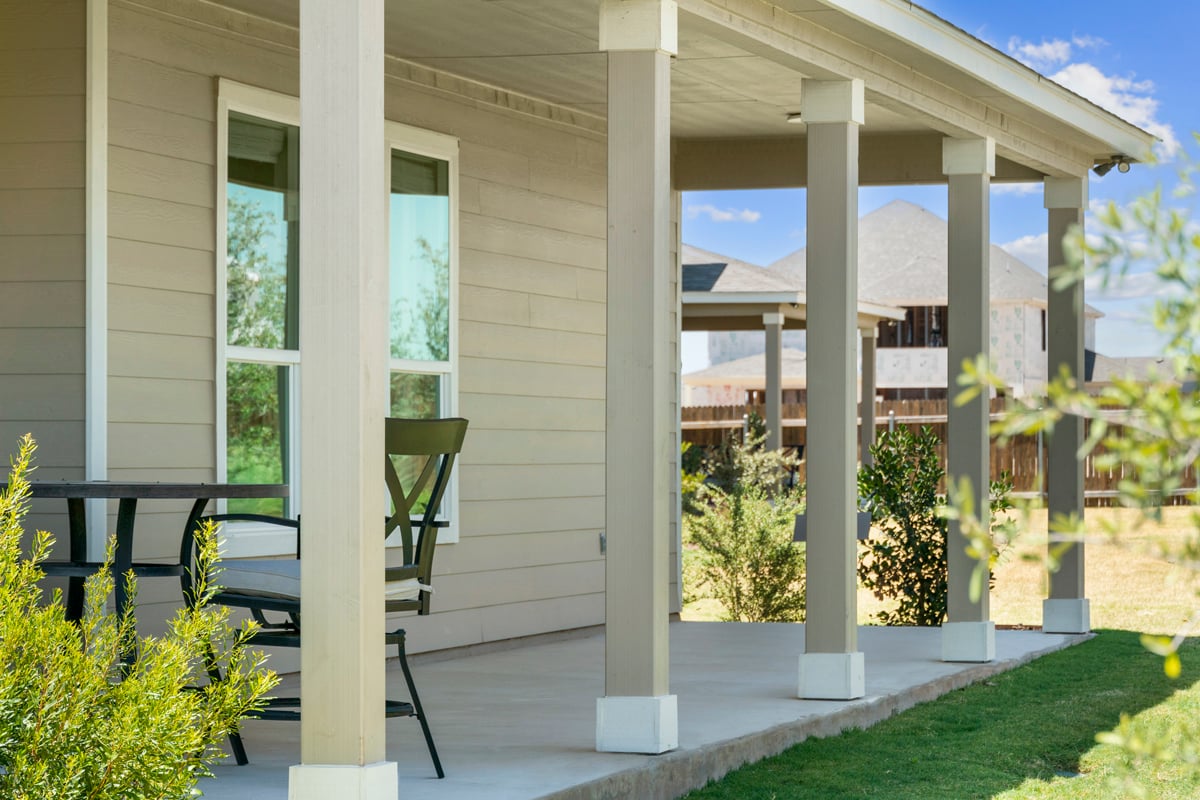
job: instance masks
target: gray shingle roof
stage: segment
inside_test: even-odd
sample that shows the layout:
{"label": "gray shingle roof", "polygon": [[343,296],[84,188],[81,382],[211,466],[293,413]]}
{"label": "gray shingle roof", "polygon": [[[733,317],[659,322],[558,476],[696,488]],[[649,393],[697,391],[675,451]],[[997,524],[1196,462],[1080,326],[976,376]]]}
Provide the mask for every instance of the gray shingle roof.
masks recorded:
{"label": "gray shingle roof", "polygon": [[[704,369],[688,373],[684,377],[684,382],[690,385],[735,385],[742,383],[747,385],[758,386],[762,384],[766,371],[765,354],[761,353],[739,359],[714,365]],[[805,351],[784,347],[781,352],[782,364],[782,378],[786,388],[802,388],[805,384],[804,378],[806,374],[806,355]]]}
{"label": "gray shingle roof", "polygon": [[764,268],[685,244],[682,247],[683,276],[683,292],[731,292],[764,293],[797,292],[799,288],[791,277],[772,272]]}
{"label": "gray shingle roof", "polygon": [[[948,226],[944,219],[921,207],[903,200],[894,201],[862,217],[859,223],[859,291],[861,300],[900,306],[946,305],[947,300],[947,274]],[[991,245],[990,292],[993,301],[1021,301],[1045,306],[1047,293],[1047,278],[998,246]],[[805,285],[806,249],[801,249],[769,265],[769,269],[796,281],[801,289]],[[1099,316],[1101,312],[1089,306],[1088,316]]]}

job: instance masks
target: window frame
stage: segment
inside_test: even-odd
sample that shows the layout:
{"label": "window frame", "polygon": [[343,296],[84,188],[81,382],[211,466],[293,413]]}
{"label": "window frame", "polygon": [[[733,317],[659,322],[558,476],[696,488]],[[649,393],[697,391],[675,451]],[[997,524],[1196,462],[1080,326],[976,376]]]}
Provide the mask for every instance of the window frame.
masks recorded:
{"label": "window frame", "polygon": [[[289,367],[290,392],[288,413],[293,421],[300,421],[299,391],[302,351],[267,351],[228,344],[227,274],[228,208],[227,200],[229,115],[231,111],[300,128],[300,106],[298,98],[223,78],[217,78],[215,217],[215,419],[216,481],[227,481],[227,363],[233,361]],[[459,139],[385,119],[385,151],[381,168],[387,171],[386,189],[390,203],[391,153],[396,149],[447,161],[449,176],[449,362],[424,362],[389,358],[386,390],[390,409],[390,375],[395,372],[443,375],[442,412],[449,417],[458,415],[458,347],[459,175],[458,171]],[[228,526],[220,544],[223,557],[257,557],[295,553],[295,533],[278,527],[241,523]],[[459,541],[459,507],[458,472],[453,473],[444,501],[451,524],[439,530],[438,544]],[[302,456],[298,428],[294,426],[289,451],[289,467],[292,515],[302,512],[300,465]],[[218,501],[218,511],[226,510],[226,501]]]}
{"label": "window frame", "polygon": [[[395,150],[445,161],[448,166],[448,270],[449,274],[448,301],[448,361],[440,362],[391,358],[389,352],[388,379],[389,394],[388,405],[390,409],[390,377],[394,372],[442,376],[441,410],[442,416],[458,416],[459,333],[458,329],[459,309],[459,163],[459,140],[455,137],[385,119],[386,175],[389,209],[391,200],[391,176],[392,154]],[[459,542],[459,483],[457,470],[452,473],[443,498],[443,508],[447,511],[449,525],[438,530],[438,544]],[[387,226],[389,260],[391,249],[391,224]],[[399,545],[399,538],[394,534],[388,541],[389,546]]]}

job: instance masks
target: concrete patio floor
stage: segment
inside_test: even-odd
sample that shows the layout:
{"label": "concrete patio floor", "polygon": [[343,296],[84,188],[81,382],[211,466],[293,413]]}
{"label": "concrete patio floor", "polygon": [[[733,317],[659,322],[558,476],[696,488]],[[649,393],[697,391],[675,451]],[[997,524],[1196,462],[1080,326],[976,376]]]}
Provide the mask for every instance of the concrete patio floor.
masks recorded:
{"label": "concrete patio floor", "polygon": [[[595,752],[595,701],[603,692],[603,633],[445,659],[415,657],[412,667],[448,777],[437,780],[416,720],[394,719],[387,722],[388,758],[398,763],[401,800],[525,800],[529,798],[674,798],[747,762],[762,759],[808,737],[829,735],[850,727],[866,727],[903,709],[1087,638],[1030,631],[997,631],[995,662],[984,664],[941,663],[939,629],[860,627],[860,649],[865,653],[867,697],[854,701],[807,701],[797,699],[797,657],[804,649],[804,625],[678,622],[670,625],[671,689],[678,696],[680,747],[659,757]],[[200,783],[205,797],[214,800],[285,800],[288,767],[299,762],[299,724],[251,720],[243,728],[251,764],[240,768],[229,759],[215,767],[216,778]],[[388,684],[396,697],[405,697],[400,669],[389,663]],[[296,676],[288,676],[278,694],[296,693]]]}

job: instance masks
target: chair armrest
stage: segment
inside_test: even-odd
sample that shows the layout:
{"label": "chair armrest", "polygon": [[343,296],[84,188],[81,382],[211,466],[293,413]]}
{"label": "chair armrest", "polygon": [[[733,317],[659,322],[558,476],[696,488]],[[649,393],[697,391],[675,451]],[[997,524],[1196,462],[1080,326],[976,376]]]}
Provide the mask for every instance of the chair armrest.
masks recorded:
{"label": "chair armrest", "polygon": [[418,565],[414,564],[407,564],[398,566],[385,568],[385,581],[391,581],[404,580],[418,577],[419,573]]}

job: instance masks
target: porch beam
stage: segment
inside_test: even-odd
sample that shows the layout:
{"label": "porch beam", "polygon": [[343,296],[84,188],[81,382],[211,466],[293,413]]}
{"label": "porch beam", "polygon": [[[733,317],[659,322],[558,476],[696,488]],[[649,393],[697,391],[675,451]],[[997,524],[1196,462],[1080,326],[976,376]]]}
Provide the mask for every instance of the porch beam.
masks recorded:
{"label": "porch beam", "polygon": [[807,209],[808,251],[807,269],[808,343],[808,472],[807,615],[804,652],[799,661],[799,697],[819,699],[853,699],[865,695],[864,655],[858,651],[856,595],[856,427],[858,220],[858,133],[863,121],[863,83],[857,80],[805,81],[802,85],[802,112],[808,121],[807,155],[810,166]]}
{"label": "porch beam", "polygon": [[[989,139],[946,139],[944,143],[944,170],[948,178],[948,321],[949,335],[947,384],[953,396],[964,360],[972,360],[989,351],[990,178],[994,171],[994,143]],[[977,561],[967,554],[968,542],[956,521],[950,521],[947,545],[948,573],[948,620],[942,629],[942,658],[946,661],[984,662],[995,660],[994,625],[989,618],[989,600],[986,580],[979,598],[971,598],[970,583]],[[964,478],[969,479],[976,512],[985,521],[989,505],[989,399],[986,392],[963,405],[951,402],[948,409],[948,479],[954,486]]]}
{"label": "porch beam", "polygon": [[[1085,316],[1084,311],[1084,285],[1082,281],[1057,290],[1051,280],[1048,289],[1047,334],[1047,377],[1054,380],[1064,368],[1078,386],[1084,381]],[[1048,508],[1050,519],[1058,517],[1084,518],[1084,468],[1079,452],[1084,440],[1084,419],[1075,415],[1066,415],[1057,423],[1048,443]],[[1080,540],[1058,556],[1059,568],[1049,574],[1049,598],[1043,602],[1043,630],[1048,633],[1084,633],[1090,631],[1090,612],[1085,583],[1085,544]],[[1086,175],[1082,178],[1046,178],[1044,195],[1048,218],[1048,262],[1052,268],[1066,264],[1064,239],[1076,225],[1082,228],[1088,199],[1088,181]]]}
{"label": "porch beam", "polygon": [[[766,0],[681,0],[681,11],[689,15],[689,26],[802,74],[816,79],[853,78],[862,80],[873,102],[902,114],[944,135],[967,138],[992,138],[1001,155],[1050,175],[1074,175],[1090,169],[1094,162],[1093,154],[1070,141],[1079,136],[1077,128],[1058,137],[1014,114],[1005,113],[985,101],[912,69],[910,64],[885,56],[868,44],[835,35],[800,14],[781,13],[777,2]],[[1131,155],[1141,157],[1150,144],[1130,125],[1105,133],[1128,143]],[[1089,115],[1088,121],[1104,128],[1112,118]],[[876,12],[887,4],[871,3]]]}
{"label": "porch beam", "polygon": [[[690,191],[802,187],[808,183],[807,137],[801,136],[748,139],[727,138],[675,140],[672,144],[673,179],[676,189]],[[864,131],[860,133],[859,186],[882,185],[944,184],[945,176],[942,170],[942,133],[914,134],[881,133],[871,134]],[[1041,182],[1045,174],[1013,161],[997,157],[995,182]]]}
{"label": "porch beam", "polygon": [[383,538],[379,530],[385,511],[380,469],[384,460],[383,429],[388,385],[386,215],[383,52],[384,0],[300,0],[301,202],[300,344],[305,360],[301,376],[301,479],[305,487],[302,567],[304,639],[301,651],[302,678],[301,765],[290,768],[289,798],[300,800],[334,797],[385,800],[397,798],[396,764],[385,761],[384,684]]}
{"label": "porch beam", "polygon": [[608,752],[661,753],[678,747],[677,699],[669,693],[668,602],[671,466],[673,377],[675,356],[670,328],[676,301],[671,280],[674,269],[669,162],[670,100],[670,60],[676,46],[676,18],[674,0],[603,0],[600,11],[600,44],[608,53],[608,178],[606,434],[606,526],[607,530],[605,696],[597,699],[596,748]]}
{"label": "porch beam", "polygon": [[780,313],[767,313],[762,316],[765,333],[765,377],[766,449],[770,451],[777,450],[782,447],[782,335],[784,316]]}

